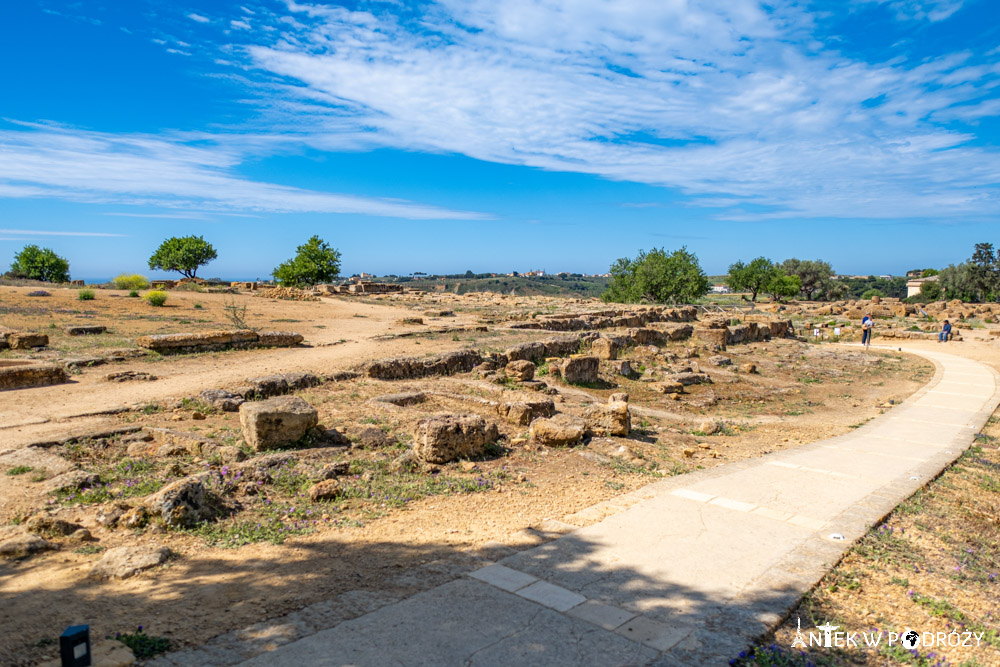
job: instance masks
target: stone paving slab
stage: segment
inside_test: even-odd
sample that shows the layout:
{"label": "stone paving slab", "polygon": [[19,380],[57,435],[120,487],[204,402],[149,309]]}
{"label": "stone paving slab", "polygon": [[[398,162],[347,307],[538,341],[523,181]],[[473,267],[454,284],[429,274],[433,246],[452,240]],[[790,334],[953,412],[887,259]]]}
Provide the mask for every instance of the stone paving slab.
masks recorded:
{"label": "stone paving slab", "polygon": [[470,573],[467,579],[454,581],[286,645],[244,663],[250,665],[640,665],[685,666],[722,664],[779,623],[805,592],[812,588],[858,538],[963,453],[1000,401],[997,373],[982,364],[944,353],[915,350],[935,363],[934,379],[905,402],[851,433],[762,457],[660,481],[576,515],[603,520]]}

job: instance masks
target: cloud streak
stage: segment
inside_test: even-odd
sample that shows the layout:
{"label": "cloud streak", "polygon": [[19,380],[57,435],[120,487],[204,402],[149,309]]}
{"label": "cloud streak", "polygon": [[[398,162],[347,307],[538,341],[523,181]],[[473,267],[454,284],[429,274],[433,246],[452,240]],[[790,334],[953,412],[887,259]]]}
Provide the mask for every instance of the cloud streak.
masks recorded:
{"label": "cloud streak", "polygon": [[19,129],[0,130],[0,197],[53,197],[94,204],[128,204],[225,213],[239,212],[326,213],[370,215],[418,220],[452,219],[473,220],[489,218],[483,213],[453,210],[396,199],[363,197],[315,191],[241,178],[235,171],[247,151],[259,155],[263,150],[281,143],[265,138],[200,134],[171,137],[131,134],[112,134],[33,124],[20,124]]}
{"label": "cloud streak", "polygon": [[[240,45],[250,67],[278,80],[264,101],[277,131],[294,133],[315,146],[330,150],[362,150],[385,146],[407,150],[460,154],[487,161],[582,173],[679,189],[693,205],[721,208],[720,217],[737,220],[769,218],[949,218],[992,214],[999,202],[1000,156],[994,148],[975,146],[974,123],[999,113],[995,91],[1000,82],[997,54],[948,53],[919,62],[870,63],[851,59],[816,41],[815,18],[795,3],[777,3],[767,10],[753,0],[709,0],[701,3],[594,0],[505,0],[441,0],[415,13],[385,9],[369,12],[289,2],[289,13],[254,17],[271,28],[269,41]],[[885,0],[902,20],[942,21],[962,7],[958,0]]]}

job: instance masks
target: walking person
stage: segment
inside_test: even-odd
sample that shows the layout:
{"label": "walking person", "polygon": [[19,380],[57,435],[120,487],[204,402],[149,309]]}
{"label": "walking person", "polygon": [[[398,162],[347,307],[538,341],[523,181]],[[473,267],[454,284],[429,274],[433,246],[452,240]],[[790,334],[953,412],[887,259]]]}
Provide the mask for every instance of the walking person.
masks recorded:
{"label": "walking person", "polygon": [[871,340],[873,327],[874,327],[874,321],[870,313],[866,313],[863,318],[861,325],[862,331],[862,343],[866,350],[869,348]]}
{"label": "walking person", "polygon": [[951,336],[952,326],[948,320],[944,320],[942,330],[939,334],[939,338],[938,342],[947,342]]}

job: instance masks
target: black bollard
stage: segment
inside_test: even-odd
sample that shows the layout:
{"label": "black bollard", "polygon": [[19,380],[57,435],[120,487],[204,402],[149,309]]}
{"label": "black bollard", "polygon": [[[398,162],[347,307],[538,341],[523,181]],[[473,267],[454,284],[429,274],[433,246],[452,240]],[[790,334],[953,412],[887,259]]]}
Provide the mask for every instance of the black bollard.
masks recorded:
{"label": "black bollard", "polygon": [[60,637],[60,654],[62,667],[90,667],[92,663],[91,656],[91,648],[88,625],[79,625],[66,628]]}

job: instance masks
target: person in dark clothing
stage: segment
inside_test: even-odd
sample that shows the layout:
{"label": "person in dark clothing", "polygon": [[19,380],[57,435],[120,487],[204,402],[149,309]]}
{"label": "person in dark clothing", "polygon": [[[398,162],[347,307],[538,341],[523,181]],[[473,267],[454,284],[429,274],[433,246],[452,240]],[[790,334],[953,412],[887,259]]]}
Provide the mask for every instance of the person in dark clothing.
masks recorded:
{"label": "person in dark clothing", "polygon": [[951,335],[952,327],[948,320],[944,320],[943,327],[939,335],[939,338],[938,342],[947,342]]}
{"label": "person in dark clothing", "polygon": [[867,349],[870,345],[873,326],[874,326],[874,321],[870,313],[865,315],[861,323],[862,333],[862,344]]}

